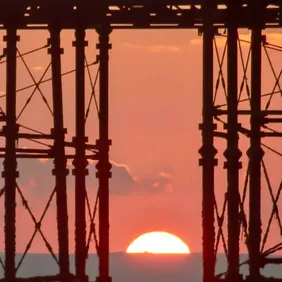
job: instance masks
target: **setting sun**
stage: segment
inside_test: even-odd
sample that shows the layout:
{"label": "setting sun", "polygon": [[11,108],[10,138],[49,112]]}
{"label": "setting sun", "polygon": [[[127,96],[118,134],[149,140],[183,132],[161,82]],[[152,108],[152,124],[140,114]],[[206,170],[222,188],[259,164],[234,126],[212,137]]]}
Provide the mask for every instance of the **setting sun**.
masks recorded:
{"label": "setting sun", "polygon": [[143,253],[176,254],[186,254],[190,253],[190,249],[181,239],[174,235],[166,232],[152,232],[146,233],[141,235],[134,240],[128,247],[126,251],[128,253]]}

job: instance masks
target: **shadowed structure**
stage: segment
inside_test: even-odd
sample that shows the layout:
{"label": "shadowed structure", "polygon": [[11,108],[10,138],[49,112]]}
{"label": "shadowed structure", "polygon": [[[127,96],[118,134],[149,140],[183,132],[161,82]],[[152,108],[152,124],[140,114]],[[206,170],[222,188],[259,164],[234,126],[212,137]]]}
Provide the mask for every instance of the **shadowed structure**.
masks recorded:
{"label": "shadowed structure", "polygon": [[[109,161],[109,151],[111,143],[109,136],[109,68],[110,34],[113,29],[196,29],[203,38],[203,121],[200,127],[202,134],[202,146],[199,152],[201,156],[200,163],[203,173],[202,183],[203,271],[203,282],[226,281],[232,282],[245,281],[282,281],[282,279],[263,278],[259,269],[268,263],[282,264],[282,260],[268,257],[281,248],[281,243],[264,251],[265,240],[270,233],[268,229],[262,241],[261,216],[261,178],[265,168],[263,160],[262,137],[282,137],[282,132],[261,130],[267,126],[282,122],[282,110],[262,109],[261,99],[262,95],[262,49],[269,47],[262,33],[262,29],[279,28],[282,24],[282,2],[277,0],[133,0],[42,0],[3,0],[0,4],[0,28],[6,31],[5,41],[7,46],[2,57],[6,57],[6,109],[1,111],[1,120],[4,124],[0,135],[5,138],[6,146],[1,149],[4,166],[2,176],[5,181],[5,262],[1,262],[5,270],[5,280],[10,282],[18,280],[16,273],[19,266],[15,263],[16,247],[16,192],[19,192],[28,210],[28,205],[17,184],[18,175],[17,158],[42,158],[54,160],[53,174],[55,179],[55,187],[50,199],[56,194],[58,243],[58,260],[53,252],[41,229],[42,218],[38,221],[29,210],[35,226],[35,233],[39,232],[53,257],[58,263],[60,272],[58,276],[25,278],[30,281],[89,281],[85,271],[85,267],[89,245],[87,238],[94,234],[99,260],[99,275],[96,282],[110,282],[109,267],[109,180],[111,176],[111,165]],[[51,109],[54,124],[50,134],[36,132],[30,133],[22,132],[17,121],[16,109],[17,77],[17,57],[24,58],[17,48],[18,37],[17,30],[28,30],[32,31],[37,29],[50,31],[50,38],[47,45],[51,60],[53,109]],[[85,62],[85,29],[97,30],[99,41],[97,47],[99,54],[94,64],[99,64],[99,101],[98,105],[99,137],[95,145],[89,144],[85,131],[85,69],[90,66]],[[76,67],[75,73],[76,93],[76,102],[75,135],[71,143],[65,140],[66,129],[63,118],[64,108],[63,101],[61,56],[63,52],[60,44],[62,31],[68,29],[75,30],[75,38],[74,42]],[[240,91],[238,84],[238,61],[241,55],[240,50],[239,28],[251,30],[250,55],[251,60],[250,81],[250,91],[246,77],[248,63],[243,64],[244,79],[250,104],[249,109],[239,109]],[[67,199],[67,159],[73,160],[75,183],[75,254],[76,274],[70,274],[69,259],[69,229]],[[226,37],[227,71],[226,103],[225,108],[215,104],[215,96],[220,83],[215,84],[214,69],[217,47],[215,43],[217,36]],[[224,153],[227,178],[227,187],[223,212],[219,213],[217,203],[215,172],[217,164],[217,150],[214,143],[216,137],[225,138],[227,146]],[[91,221],[89,228],[86,223],[87,198],[85,177],[88,173],[87,166],[90,159],[96,161],[97,175],[99,186],[94,212],[90,211]],[[239,134],[246,136],[250,142],[247,168],[248,174],[243,193],[240,188],[239,175],[242,153],[239,147]],[[245,263],[249,265],[249,277],[240,276],[239,245],[240,233],[243,229],[249,258]],[[228,261],[227,273],[215,275],[217,249],[219,240],[223,241]],[[52,144],[48,149],[17,148],[16,144],[20,138],[38,140],[51,140]],[[272,197],[273,215],[279,218],[277,203],[280,193]],[[245,128],[238,121],[242,115],[250,118],[250,129]],[[97,208],[99,213],[99,225],[98,240],[96,237],[94,219]],[[224,236],[223,225],[225,212],[227,216],[227,244]],[[244,208],[247,186],[249,187],[249,208]],[[219,60],[219,78],[223,81],[223,63]],[[224,125],[224,132],[217,131],[217,123],[221,121]],[[68,154],[66,148],[74,148],[75,154]],[[280,76],[275,76],[276,84],[273,91],[279,83]],[[20,263],[29,249],[28,245]],[[90,150],[91,154],[87,155],[86,150]],[[40,82],[34,85],[39,88]]]}

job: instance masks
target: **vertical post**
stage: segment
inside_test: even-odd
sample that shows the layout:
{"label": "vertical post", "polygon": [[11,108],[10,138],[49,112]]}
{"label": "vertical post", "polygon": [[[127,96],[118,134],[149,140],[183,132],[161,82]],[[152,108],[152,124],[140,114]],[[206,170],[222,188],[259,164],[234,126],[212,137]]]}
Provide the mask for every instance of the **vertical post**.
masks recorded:
{"label": "vertical post", "polygon": [[227,274],[228,281],[239,281],[239,261],[240,263],[239,252],[240,226],[239,209],[240,198],[239,195],[239,170],[241,167],[239,160],[242,154],[239,149],[238,122],[238,61],[237,63],[238,58],[237,41],[238,37],[237,22],[238,13],[237,4],[230,0],[228,7],[228,34],[227,39],[228,47],[227,54],[228,58],[227,65],[228,86],[227,103],[228,104],[227,123],[227,148],[224,154],[227,160],[225,163],[225,167],[227,170],[227,181],[228,185],[227,189],[228,209],[228,276]]}
{"label": "vertical post", "polygon": [[111,44],[109,44],[109,37],[111,30],[107,27],[103,27],[97,31],[99,35],[99,43],[96,48],[99,49],[100,71],[100,85],[99,108],[99,140],[96,142],[99,150],[99,159],[97,165],[97,176],[99,179],[99,277],[97,278],[97,282],[110,282],[111,278],[109,275],[109,179],[111,176],[111,165],[109,161],[109,149],[111,142],[109,139],[109,51],[111,48]]}
{"label": "vertical post", "polygon": [[250,173],[249,190],[249,241],[250,273],[251,279],[257,280],[260,276],[260,253],[261,231],[261,162],[263,155],[263,151],[261,147],[261,83],[262,59],[261,48],[262,26],[263,19],[261,11],[262,6],[256,1],[254,1],[251,6],[253,15],[252,22],[251,49],[252,50],[251,67],[251,99],[250,103],[251,109],[250,123],[251,127],[250,132],[250,147],[248,151]]}
{"label": "vertical post", "polygon": [[8,27],[7,34],[4,38],[6,42],[6,56],[7,60],[6,65],[6,73],[7,77],[6,82],[6,90],[7,94],[6,101],[6,116],[7,120],[4,129],[6,140],[6,148],[4,164],[4,169],[2,176],[5,180],[5,263],[5,279],[11,281],[16,277],[15,264],[16,242],[16,180],[18,176],[16,153],[16,142],[18,131],[18,127],[16,123],[16,66],[17,44],[19,38],[17,35],[17,29],[14,27]]}
{"label": "vertical post", "polygon": [[66,165],[67,162],[65,154],[65,139],[64,141],[66,130],[64,129],[63,114],[62,80],[61,77],[61,55],[63,51],[60,47],[60,28],[51,28],[50,33],[50,49],[47,51],[51,54],[52,72],[53,112],[54,120],[54,129],[51,130],[54,137],[54,144],[53,148],[54,160],[54,168],[52,172],[55,177],[57,208],[58,245],[59,247],[59,257],[60,275],[65,282],[69,275],[69,255],[68,222],[67,199],[67,188],[66,179],[68,172]]}
{"label": "vertical post", "polygon": [[214,251],[215,236],[214,223],[214,206],[215,202],[214,189],[214,168],[217,164],[217,160],[214,158],[217,152],[214,146],[214,133],[215,125],[213,122],[213,40],[214,36],[213,21],[213,12],[215,8],[214,1],[205,1],[203,4],[203,15],[204,19],[203,34],[203,113],[203,122],[200,127],[202,131],[202,146],[199,152],[202,157],[200,164],[202,167],[202,213],[203,241],[203,281],[208,282],[213,281],[215,272],[215,265],[216,259]]}
{"label": "vertical post", "polygon": [[80,279],[80,281],[84,281],[86,277],[85,271],[87,254],[86,253],[86,216],[85,212],[86,188],[86,180],[85,178],[88,173],[87,167],[88,163],[86,158],[85,149],[85,144],[88,140],[85,136],[85,69],[84,65],[85,59],[85,46],[87,46],[87,42],[85,40],[85,28],[78,28],[75,32],[76,40],[72,43],[76,48],[76,136],[73,140],[76,150],[75,157],[73,163],[74,166],[73,175],[75,175],[75,256],[76,274]]}

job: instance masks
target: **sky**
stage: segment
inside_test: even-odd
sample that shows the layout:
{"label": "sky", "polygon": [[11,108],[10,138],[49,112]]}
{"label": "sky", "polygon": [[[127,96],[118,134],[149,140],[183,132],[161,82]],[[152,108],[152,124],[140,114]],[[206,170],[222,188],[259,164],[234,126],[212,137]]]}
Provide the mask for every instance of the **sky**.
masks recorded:
{"label": "sky", "polygon": [[[202,49],[201,40],[196,31],[123,31],[113,31],[111,38],[112,48],[110,56],[110,137],[113,141],[110,156],[113,166],[113,177],[111,181],[110,210],[110,252],[124,251],[133,239],[146,232],[160,230],[172,233],[183,239],[189,246],[192,252],[201,252],[201,169],[198,165],[199,156],[198,151],[201,146],[201,134],[197,127],[201,122],[202,92]],[[18,182],[34,213],[39,218],[54,186],[54,182],[51,176],[52,162],[43,160],[19,161],[21,175]],[[37,91],[18,123],[49,133],[52,126],[52,117],[40,96]],[[67,138],[70,142],[74,132],[74,76],[70,75],[63,78],[65,122],[68,131]],[[18,208],[18,232],[17,241],[18,251],[22,252],[32,233],[32,222],[19,201]],[[47,32],[21,32],[21,42],[18,49],[23,53],[46,44]],[[225,172],[222,168],[224,160],[221,155],[225,147],[225,142],[217,139],[216,144],[219,151],[219,164],[216,174],[216,191],[221,209],[226,188]],[[45,49],[25,58],[36,80],[39,80],[49,62],[49,58]],[[74,51],[72,47],[73,32],[62,32],[62,43],[65,50],[62,60],[63,72],[74,68]],[[42,229],[56,250],[56,235],[55,210],[53,204],[43,223]],[[281,171],[277,164],[282,158],[267,152],[266,159],[275,192],[281,180]],[[73,203],[74,199],[73,180],[71,176],[68,184],[70,233],[70,250],[73,251],[73,226],[74,216]],[[94,143],[97,138],[97,117],[93,103],[86,127],[90,142]],[[271,92],[275,81],[264,54],[263,92]],[[89,62],[95,61],[97,37],[95,32],[87,32],[89,46],[87,50],[87,58]],[[32,79],[19,59],[18,70],[18,88],[32,84]],[[93,204],[96,193],[97,183],[94,179],[95,173],[95,164],[91,163],[88,184],[89,196]],[[270,198],[264,179],[263,206],[264,230],[271,210]],[[33,89],[29,89],[18,93],[18,113],[19,113]],[[31,248],[31,252],[46,252],[46,248],[38,234]],[[275,71],[279,73],[279,62],[281,55],[278,51],[269,53],[273,59]],[[282,44],[282,36],[275,32],[267,35],[272,44]],[[50,83],[45,83],[42,87],[42,91],[51,105],[51,92]],[[275,244],[280,238],[279,231],[275,226],[270,244]],[[245,137],[240,137],[243,154],[248,149],[248,141]],[[246,157],[243,156],[244,165],[240,177],[242,189],[246,170]],[[223,90],[221,86],[217,99],[219,104],[225,104]],[[224,38],[218,38],[217,44],[221,55],[224,48]],[[273,107],[279,107],[281,102],[276,95],[273,99]],[[267,140],[265,143],[277,148],[278,140]],[[24,147],[37,146],[25,141],[18,145]],[[242,44],[245,59],[248,49],[248,44]],[[91,67],[92,79],[96,75],[97,67]],[[91,91],[87,80],[87,100],[89,100]],[[0,83],[0,91],[5,94],[5,83]],[[0,67],[0,73],[4,78],[4,63]],[[249,39],[247,32],[242,32],[242,38]],[[248,126],[248,120],[242,118],[241,122]],[[219,69],[215,63],[215,78]],[[0,240],[0,249],[3,249],[3,240]],[[5,105],[5,99],[1,99],[1,106]],[[90,250],[94,252],[95,248],[93,243]],[[223,73],[226,80],[226,67]],[[51,77],[48,71],[46,77]],[[246,97],[245,90],[242,97]],[[277,221],[272,225],[277,226]]]}

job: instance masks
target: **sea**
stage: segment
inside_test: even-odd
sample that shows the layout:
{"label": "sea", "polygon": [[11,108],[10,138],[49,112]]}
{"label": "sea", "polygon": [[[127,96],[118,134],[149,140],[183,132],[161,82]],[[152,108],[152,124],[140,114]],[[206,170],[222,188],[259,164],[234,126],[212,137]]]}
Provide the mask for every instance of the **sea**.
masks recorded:
{"label": "sea", "polygon": [[[181,255],[172,254],[170,255],[149,254],[151,253],[142,254],[110,253],[110,272],[113,282],[185,282],[189,281],[194,282],[202,282],[202,255],[197,253]],[[23,277],[53,275],[58,275],[58,265],[52,256],[45,254],[28,254],[21,265],[18,270],[17,277]],[[98,274],[98,259],[96,254],[90,254],[87,261],[87,273],[90,281],[95,281]],[[281,266],[277,265],[265,267],[262,271],[264,276],[269,277],[282,278],[282,272]],[[217,258],[216,274],[224,274],[227,265],[226,256],[220,253]],[[246,264],[241,267],[241,275],[248,275],[248,269]],[[74,256],[70,255],[70,261],[71,271],[74,272]],[[244,263],[248,259],[247,255],[241,254],[241,262]],[[21,254],[17,254],[17,261],[21,259]],[[0,274],[3,278],[3,269],[1,269]]]}

